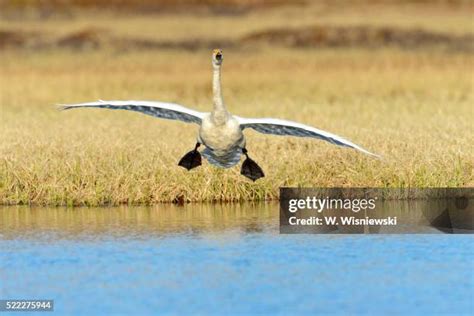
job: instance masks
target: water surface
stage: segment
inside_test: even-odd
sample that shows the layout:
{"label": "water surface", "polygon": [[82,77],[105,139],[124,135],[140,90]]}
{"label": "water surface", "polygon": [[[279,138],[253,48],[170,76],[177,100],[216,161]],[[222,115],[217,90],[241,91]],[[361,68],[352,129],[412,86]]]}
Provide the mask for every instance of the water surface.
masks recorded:
{"label": "water surface", "polygon": [[278,230],[278,204],[246,204],[242,205],[203,205],[107,208],[43,208],[7,207],[0,209],[0,298],[46,298],[55,300],[55,310],[61,314],[205,314],[316,314],[412,314],[431,313],[452,315],[473,313],[474,277],[474,252],[472,235],[279,235]]}

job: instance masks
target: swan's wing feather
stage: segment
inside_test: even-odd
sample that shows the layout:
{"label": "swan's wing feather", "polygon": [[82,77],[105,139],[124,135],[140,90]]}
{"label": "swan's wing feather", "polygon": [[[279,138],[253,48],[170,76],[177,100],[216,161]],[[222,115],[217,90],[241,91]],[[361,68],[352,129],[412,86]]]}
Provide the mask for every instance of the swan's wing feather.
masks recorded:
{"label": "swan's wing feather", "polygon": [[304,137],[317,138],[331,143],[337,145],[353,148],[370,155],[379,157],[378,156],[347,140],[341,137],[325,131],[320,130],[310,126],[291,121],[269,118],[246,118],[236,117],[240,124],[242,130],[246,128],[251,128],[261,133],[267,134],[278,135]]}
{"label": "swan's wing feather", "polygon": [[80,103],[79,104],[61,105],[60,109],[65,110],[77,108],[83,108],[87,107],[94,108],[102,108],[118,110],[127,110],[134,111],[160,118],[174,120],[178,120],[186,122],[200,124],[205,113],[192,110],[177,104],[164,102],[144,101],[106,101],[100,100],[96,102]]}

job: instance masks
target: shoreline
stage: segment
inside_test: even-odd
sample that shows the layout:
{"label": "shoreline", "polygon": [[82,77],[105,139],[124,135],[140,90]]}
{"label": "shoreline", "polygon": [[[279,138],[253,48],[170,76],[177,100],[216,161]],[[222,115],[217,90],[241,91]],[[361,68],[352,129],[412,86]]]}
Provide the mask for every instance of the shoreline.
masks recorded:
{"label": "shoreline", "polygon": [[[85,208],[93,208],[98,207],[103,208],[126,207],[152,207],[161,205],[174,206],[209,205],[230,205],[257,204],[265,204],[278,203],[282,200],[279,198],[275,199],[249,200],[225,200],[203,201],[160,201],[152,203],[117,203],[89,204],[85,203],[73,204],[66,203],[62,204],[23,203],[0,203],[0,208],[20,206],[21,207],[33,207],[37,208],[42,207],[48,208],[48,207]],[[456,199],[460,197],[470,200],[474,199],[474,187],[461,187],[459,188],[429,188],[432,189],[448,189],[448,191],[457,191],[459,190],[466,191],[461,193],[451,192],[444,195],[436,195],[430,196],[424,195],[412,196],[408,197],[405,195],[398,197],[391,196],[378,198],[378,202],[410,202],[425,201],[448,200]],[[365,198],[368,195],[351,195],[350,199]],[[304,188],[310,190],[312,188]]]}

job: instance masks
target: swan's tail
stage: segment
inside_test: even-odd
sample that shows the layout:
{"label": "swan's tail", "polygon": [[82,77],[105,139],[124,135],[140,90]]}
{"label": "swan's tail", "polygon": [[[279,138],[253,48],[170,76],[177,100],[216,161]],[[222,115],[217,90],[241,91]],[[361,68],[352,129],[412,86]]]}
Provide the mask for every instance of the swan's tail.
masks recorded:
{"label": "swan's tail", "polygon": [[234,166],[240,162],[240,157],[242,153],[240,148],[236,148],[235,150],[229,152],[224,155],[219,156],[215,154],[216,153],[208,148],[205,148],[201,153],[208,161],[211,164],[221,168],[229,168]]}

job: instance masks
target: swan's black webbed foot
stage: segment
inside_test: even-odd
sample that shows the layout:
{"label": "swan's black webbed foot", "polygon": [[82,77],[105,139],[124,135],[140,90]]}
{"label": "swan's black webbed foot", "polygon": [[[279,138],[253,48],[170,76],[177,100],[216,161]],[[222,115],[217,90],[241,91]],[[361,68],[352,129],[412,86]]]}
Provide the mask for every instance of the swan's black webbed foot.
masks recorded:
{"label": "swan's black webbed foot", "polygon": [[201,159],[201,155],[197,149],[200,145],[200,143],[197,143],[194,150],[190,151],[186,155],[182,157],[178,164],[178,165],[190,170],[199,166],[202,164]]}
{"label": "swan's black webbed foot", "polygon": [[246,158],[242,165],[241,170],[241,174],[250,179],[253,181],[259,180],[257,179],[264,177],[264,173],[262,169],[259,167],[257,163],[248,157],[247,150],[243,147],[242,151]]}

